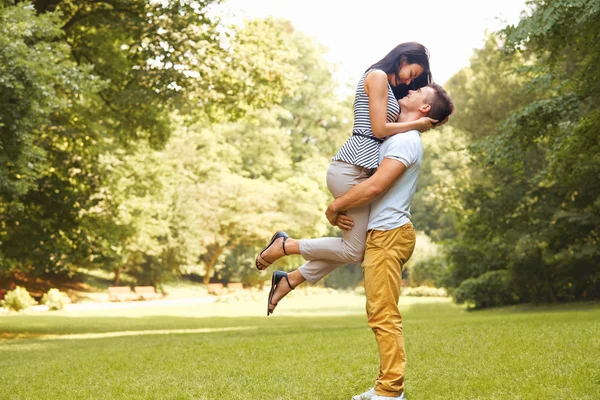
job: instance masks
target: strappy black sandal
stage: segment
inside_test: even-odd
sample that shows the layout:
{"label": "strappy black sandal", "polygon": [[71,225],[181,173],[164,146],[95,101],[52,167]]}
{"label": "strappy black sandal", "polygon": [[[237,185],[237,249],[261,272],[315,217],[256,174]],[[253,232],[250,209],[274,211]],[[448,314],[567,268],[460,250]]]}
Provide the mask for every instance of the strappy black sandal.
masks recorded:
{"label": "strappy black sandal", "polygon": [[284,277],[292,291],[296,287],[292,286],[289,280],[288,275],[286,272],[278,270],[279,271],[274,271],[272,276],[271,287],[268,299],[267,312],[267,316],[273,313],[274,309],[269,309],[271,305],[276,307],[278,303],[274,304],[271,301],[275,292],[276,288],[280,281],[281,281]]}
{"label": "strappy black sandal", "polygon": [[[255,262],[256,266],[259,271],[262,271],[269,267],[272,263],[265,259],[262,255],[278,238],[282,237],[283,239],[282,245],[284,254],[288,255],[285,248],[285,241],[289,238],[287,234],[283,231],[277,231],[274,235],[269,243],[257,256]],[[265,265],[265,268],[260,268],[261,264]],[[260,263],[258,262],[260,257]]]}

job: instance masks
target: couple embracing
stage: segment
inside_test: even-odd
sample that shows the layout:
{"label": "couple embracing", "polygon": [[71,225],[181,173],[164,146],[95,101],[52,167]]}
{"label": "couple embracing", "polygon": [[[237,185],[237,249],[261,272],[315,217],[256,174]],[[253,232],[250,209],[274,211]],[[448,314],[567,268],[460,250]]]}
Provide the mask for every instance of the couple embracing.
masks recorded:
{"label": "couple embracing", "polygon": [[402,327],[402,319],[398,306],[402,269],[411,256],[415,247],[416,233],[411,221],[410,206],[415,193],[423,154],[420,133],[446,122],[454,108],[452,100],[441,86],[431,82],[428,50],[418,42],[401,43],[378,62],[367,69],[357,84],[354,105],[354,123],[352,135],[333,158],[327,173],[327,185],[335,200],[330,203],[326,211],[327,219],[343,231],[343,237],[308,239],[293,239],[282,231],[276,233],[265,248],[256,257],[256,267],[263,271],[278,259],[287,255],[300,254],[307,262],[293,272],[273,271],[267,314],[272,314],[280,300],[301,283],[308,281],[313,285],[334,269],[344,264],[362,262],[364,277],[368,323],[376,337],[380,360],[379,375],[373,388],[352,398],[357,400],[405,399],[404,382],[406,360]]}

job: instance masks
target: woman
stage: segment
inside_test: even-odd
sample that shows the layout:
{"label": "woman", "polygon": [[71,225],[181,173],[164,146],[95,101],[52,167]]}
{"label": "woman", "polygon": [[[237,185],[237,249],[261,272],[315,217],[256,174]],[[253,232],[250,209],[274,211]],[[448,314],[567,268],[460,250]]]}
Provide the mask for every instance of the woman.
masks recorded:
{"label": "woman", "polygon": [[[354,125],[352,135],[333,158],[327,173],[327,184],[332,195],[336,198],[344,194],[357,184],[368,178],[377,167],[380,143],[389,136],[413,130],[425,131],[432,128],[437,121],[426,117],[410,122],[396,122],[400,111],[397,97],[401,98],[411,89],[418,89],[430,83],[431,79],[428,50],[421,44],[413,42],[400,44],[379,61],[366,70],[357,86],[354,105]],[[348,210],[346,214],[354,220],[353,229],[344,231],[343,237],[294,240],[284,232],[277,232],[268,244],[256,257],[256,267],[260,270],[264,270],[283,255],[301,254],[308,261],[297,270],[288,274],[282,271],[274,271],[269,297],[267,316],[272,313],[279,300],[301,283],[307,280],[313,285],[338,266],[348,263],[361,263],[364,254],[369,210],[369,205],[359,208]],[[278,285],[283,278],[287,284]]]}

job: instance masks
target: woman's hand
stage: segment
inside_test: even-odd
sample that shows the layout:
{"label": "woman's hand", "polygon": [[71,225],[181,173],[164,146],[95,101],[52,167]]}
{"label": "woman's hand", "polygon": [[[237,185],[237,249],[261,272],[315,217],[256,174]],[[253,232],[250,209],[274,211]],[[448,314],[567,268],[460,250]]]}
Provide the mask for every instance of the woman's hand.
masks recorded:
{"label": "woman's hand", "polygon": [[340,213],[339,215],[338,213],[336,224],[341,230],[346,231],[350,231],[353,227],[353,219],[345,214],[344,213]]}
{"label": "woman's hand", "polygon": [[433,128],[438,121],[438,120],[433,119],[428,117],[422,117],[416,121],[418,127],[417,128],[421,133],[429,130]]}
{"label": "woman's hand", "polygon": [[441,120],[443,121],[439,123],[434,127],[438,127],[443,125],[448,122],[449,117],[447,117],[443,120]]}

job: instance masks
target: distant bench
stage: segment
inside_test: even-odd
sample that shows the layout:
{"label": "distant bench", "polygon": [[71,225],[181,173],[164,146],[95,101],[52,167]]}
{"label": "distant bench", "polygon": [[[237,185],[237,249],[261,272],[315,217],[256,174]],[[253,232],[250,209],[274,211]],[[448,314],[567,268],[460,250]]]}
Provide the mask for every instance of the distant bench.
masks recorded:
{"label": "distant bench", "polygon": [[136,286],[133,291],[130,286],[114,286],[108,288],[109,300],[112,301],[144,300],[149,300],[154,299],[161,298],[163,295],[156,292],[155,288],[152,286]]}
{"label": "distant bench", "polygon": [[140,299],[145,300],[150,300],[154,299],[161,298],[163,295],[156,292],[154,286],[137,286],[133,288],[135,293]]}
{"label": "distant bench", "polygon": [[239,283],[228,283],[227,285],[227,289],[230,291],[239,291],[244,289],[243,286],[243,284],[238,282]]}
{"label": "distant bench", "polygon": [[108,288],[109,300],[112,301],[119,301],[136,300],[138,297],[132,290],[130,286],[114,286]]}
{"label": "distant bench", "polygon": [[219,295],[223,293],[224,291],[224,287],[222,283],[209,283],[207,287],[209,295],[210,294]]}
{"label": "distant bench", "polygon": [[[209,294],[218,295],[222,294],[225,292],[225,288],[223,284],[221,283],[209,283],[207,287],[208,291]],[[242,283],[236,282],[234,283],[228,283],[226,287],[227,291],[230,292],[240,291],[244,289]]]}

